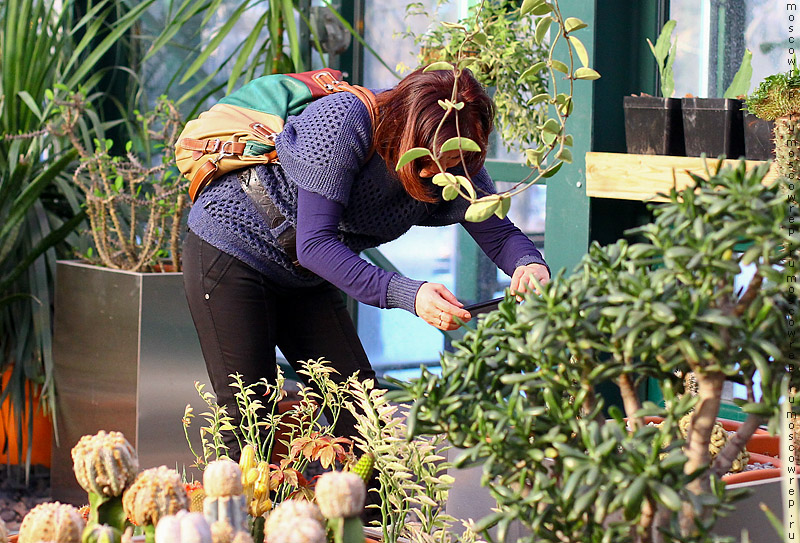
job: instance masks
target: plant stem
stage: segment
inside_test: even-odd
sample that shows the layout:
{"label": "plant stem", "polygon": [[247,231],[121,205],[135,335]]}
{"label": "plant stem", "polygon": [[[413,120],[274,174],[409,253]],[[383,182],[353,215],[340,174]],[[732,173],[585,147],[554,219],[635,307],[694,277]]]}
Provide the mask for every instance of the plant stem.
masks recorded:
{"label": "plant stem", "polygon": [[760,425],[765,422],[765,418],[759,415],[753,414],[749,414],[747,418],[735,434],[731,436],[726,444],[716,457],[712,465],[712,471],[720,477],[730,471],[732,464],[740,452],[745,449],[747,442],[752,436]]}

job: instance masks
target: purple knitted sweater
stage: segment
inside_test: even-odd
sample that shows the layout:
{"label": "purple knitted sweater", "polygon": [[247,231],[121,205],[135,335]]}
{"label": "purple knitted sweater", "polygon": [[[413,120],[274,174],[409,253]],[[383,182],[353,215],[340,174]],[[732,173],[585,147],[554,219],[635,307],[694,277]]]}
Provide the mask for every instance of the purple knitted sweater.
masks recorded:
{"label": "purple knitted sweater", "polygon": [[[442,226],[461,222],[495,263],[510,276],[517,265],[545,262],[531,241],[507,220],[493,218],[478,224],[463,222],[468,202],[460,198],[452,201],[427,204],[410,198],[378,154],[369,155],[372,129],[366,107],[351,93],[338,93],[314,101],[298,116],[289,118],[275,142],[281,165],[255,166],[258,179],[287,221],[270,229],[241,188],[237,174],[230,174],[217,181],[200,195],[189,213],[189,228],[210,244],[236,257],[273,280],[288,287],[312,286],[328,280],[362,302],[384,308],[398,307],[414,312],[415,294],[423,282],[385,271],[362,260],[356,253],[398,238],[413,225]],[[275,239],[288,228],[297,228],[298,258],[313,274],[296,268]],[[483,168],[473,179],[480,192],[496,192],[488,175]],[[303,210],[298,221],[298,204]]]}

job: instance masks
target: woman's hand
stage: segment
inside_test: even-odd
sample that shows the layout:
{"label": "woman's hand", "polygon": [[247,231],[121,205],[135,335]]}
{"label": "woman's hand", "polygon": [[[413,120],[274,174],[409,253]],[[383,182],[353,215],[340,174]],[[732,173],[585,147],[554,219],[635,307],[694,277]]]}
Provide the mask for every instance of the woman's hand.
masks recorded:
{"label": "woman's hand", "polygon": [[418,316],[433,326],[441,330],[454,330],[460,327],[460,323],[455,321],[455,316],[465,323],[471,319],[470,313],[463,309],[463,305],[444,285],[435,283],[424,283],[417,292],[415,303],[415,310]]}
{"label": "woman's hand", "polygon": [[517,299],[521,301],[524,294],[528,292],[535,291],[538,295],[539,291],[534,281],[534,277],[542,285],[548,284],[550,277],[549,271],[546,266],[539,264],[527,264],[529,265],[520,266],[516,268],[512,277],[510,289],[512,293],[517,295]]}

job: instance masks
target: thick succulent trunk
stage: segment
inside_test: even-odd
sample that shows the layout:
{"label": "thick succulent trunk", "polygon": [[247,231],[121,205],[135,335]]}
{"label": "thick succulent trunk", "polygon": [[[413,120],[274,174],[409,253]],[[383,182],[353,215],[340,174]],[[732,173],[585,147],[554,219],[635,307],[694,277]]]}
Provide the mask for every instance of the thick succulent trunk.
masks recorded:
{"label": "thick succulent trunk", "polygon": [[776,161],[778,165],[780,174],[791,179],[796,179],[800,169],[800,114],[793,114],[775,119],[774,132],[775,143]]}

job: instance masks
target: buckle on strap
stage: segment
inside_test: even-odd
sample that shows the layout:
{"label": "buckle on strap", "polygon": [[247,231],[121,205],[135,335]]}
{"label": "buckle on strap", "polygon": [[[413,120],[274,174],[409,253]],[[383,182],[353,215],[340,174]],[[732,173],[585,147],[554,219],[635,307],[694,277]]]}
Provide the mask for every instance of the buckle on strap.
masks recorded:
{"label": "buckle on strap", "polygon": [[[235,141],[229,140],[222,143],[221,148],[218,155],[212,161],[215,165],[221,160],[226,157],[234,156],[235,154],[233,147]],[[216,142],[218,143],[221,141],[217,138]],[[226,147],[230,147],[228,151],[226,151]]]}
{"label": "buckle on strap", "polygon": [[220,147],[221,141],[218,137],[213,140],[206,140],[206,146],[207,148],[209,142],[213,142],[214,146],[211,150],[206,149],[205,151],[207,154],[214,153],[218,152]]}

